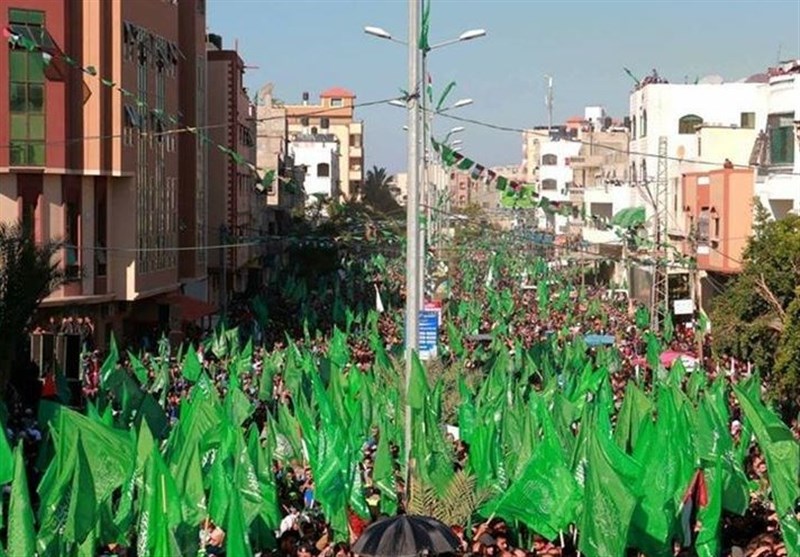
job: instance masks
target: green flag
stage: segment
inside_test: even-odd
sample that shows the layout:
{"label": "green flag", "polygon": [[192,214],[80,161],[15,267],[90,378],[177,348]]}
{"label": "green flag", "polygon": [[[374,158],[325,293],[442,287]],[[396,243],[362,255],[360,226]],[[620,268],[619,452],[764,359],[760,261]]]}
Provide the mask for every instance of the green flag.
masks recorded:
{"label": "green flag", "polygon": [[69,541],[79,544],[83,543],[86,538],[94,528],[98,519],[94,483],[82,440],[79,435],[78,442],[74,447],[71,455],[73,471],[72,476],[72,487],[66,525],[63,537]]}
{"label": "green flag", "polygon": [[14,460],[12,451],[8,442],[6,435],[6,430],[4,425],[0,424],[0,452],[0,486],[9,483],[13,477],[13,464]]}
{"label": "green flag", "polygon": [[36,555],[36,542],[34,526],[34,518],[30,502],[25,463],[23,458],[22,443],[18,443],[14,455],[14,475],[11,488],[11,498],[9,508],[9,515],[7,549],[7,557],[30,557]]}
{"label": "green flag", "polygon": [[418,356],[415,352],[412,356],[412,364],[411,379],[407,395],[409,406],[416,410],[420,410],[424,407],[429,388],[424,369]]}
{"label": "green flag", "polygon": [[139,382],[142,387],[146,387],[149,383],[149,379],[148,372],[141,360],[132,353],[133,352],[128,351],[128,357],[135,375]]}
{"label": "green flag", "polygon": [[379,433],[378,445],[376,451],[372,478],[375,485],[380,491],[381,495],[381,511],[389,516],[393,516],[397,511],[397,505],[398,501],[393,464],[390,451],[388,428],[382,427]]}
{"label": "green flag", "polygon": [[192,382],[196,382],[199,378],[201,371],[201,364],[199,360],[197,352],[192,344],[190,344],[183,361],[182,366],[182,373],[183,377]]}
{"label": "green flag", "polygon": [[580,500],[579,488],[564,460],[549,413],[545,410],[540,414],[543,421],[543,437],[524,469],[521,475],[498,500],[489,503],[483,512],[494,514],[507,520],[519,520],[535,532],[550,540],[556,539],[576,518]]}
{"label": "green flag", "polygon": [[588,557],[622,557],[625,551],[630,523],[637,499],[632,487],[638,482],[640,472],[636,463],[612,444],[611,440],[590,423],[583,422],[581,428],[592,428],[586,438],[586,459],[584,467],[584,509],[578,524],[580,534],[579,543],[579,550]]}
{"label": "green flag", "polygon": [[734,385],[734,390],[743,411],[754,432],[762,453],[765,458],[774,503],[789,557],[800,557],[800,525],[795,513],[797,502],[800,495],[800,485],[797,480],[800,475],[800,446],[794,438],[790,429],[772,412],[738,385]]}
{"label": "green flag", "polygon": [[722,503],[723,475],[721,462],[718,458],[713,468],[704,470],[706,481],[708,499],[706,505],[697,510],[697,522],[701,526],[695,542],[695,546],[698,557],[717,557],[721,555],[722,543]]}
{"label": "green flag", "polygon": [[114,334],[112,332],[110,342],[109,353],[101,367],[100,372],[100,380],[101,386],[104,386],[106,381],[117,366],[119,361],[119,353]]}

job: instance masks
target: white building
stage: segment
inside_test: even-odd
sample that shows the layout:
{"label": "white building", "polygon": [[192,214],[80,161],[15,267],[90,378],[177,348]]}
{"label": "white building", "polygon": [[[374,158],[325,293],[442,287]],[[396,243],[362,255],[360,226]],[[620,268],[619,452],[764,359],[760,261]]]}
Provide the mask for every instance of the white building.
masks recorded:
{"label": "white building", "polygon": [[[681,163],[701,159],[698,155],[700,148],[696,128],[702,124],[763,129],[766,123],[766,91],[760,82],[724,83],[721,78],[714,76],[702,80],[697,84],[648,83],[631,92],[629,105],[631,127],[630,150],[631,179],[635,182],[647,184],[654,195],[658,161],[659,137],[666,137],[668,162],[667,167],[668,191],[668,204],[666,208],[667,225],[671,235],[684,236],[682,212],[683,202],[680,191]],[[721,167],[724,161],[711,161],[715,165],[706,165],[709,169]]]}
{"label": "white building", "polygon": [[[570,203],[569,190],[573,182],[573,170],[570,165],[570,159],[579,155],[581,148],[581,142],[565,139],[541,138],[539,146],[538,188],[540,195],[555,203]],[[540,226],[551,229],[557,234],[566,233],[569,219],[565,216],[551,213],[540,216]]]}
{"label": "white building", "polygon": [[800,212],[800,126],[800,61],[794,61],[795,73],[772,76],[762,87],[765,92],[766,108],[766,127],[756,143],[752,163],[758,165],[755,191],[764,207],[769,210],[773,218],[778,219],[786,215],[789,211]]}
{"label": "white building", "polygon": [[305,166],[306,171],[304,184],[307,204],[314,202],[318,194],[336,199],[340,194],[339,173],[339,142],[336,136],[332,134],[298,134],[290,141],[289,152],[294,158],[294,164],[298,166]]}

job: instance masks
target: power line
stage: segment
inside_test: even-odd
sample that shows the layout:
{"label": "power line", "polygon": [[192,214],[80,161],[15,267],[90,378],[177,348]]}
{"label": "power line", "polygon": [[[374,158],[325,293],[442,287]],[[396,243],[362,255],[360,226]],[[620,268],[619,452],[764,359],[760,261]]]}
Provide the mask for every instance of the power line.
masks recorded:
{"label": "power line", "polygon": [[[518,133],[524,133],[531,130],[517,127],[496,124],[472,118],[468,118],[448,113],[436,113],[440,116],[463,123],[467,123],[498,131]],[[658,154],[635,151],[627,149],[622,149],[601,143],[594,143],[579,139],[569,139],[583,145],[591,146],[625,154],[651,158],[659,158]],[[689,159],[666,155],[666,159],[672,161],[721,167],[726,164],[726,161],[711,161],[699,159]],[[756,170],[762,167],[758,165],[732,164],[734,168],[738,168]],[[781,175],[800,176],[800,173],[790,172],[782,172]]]}

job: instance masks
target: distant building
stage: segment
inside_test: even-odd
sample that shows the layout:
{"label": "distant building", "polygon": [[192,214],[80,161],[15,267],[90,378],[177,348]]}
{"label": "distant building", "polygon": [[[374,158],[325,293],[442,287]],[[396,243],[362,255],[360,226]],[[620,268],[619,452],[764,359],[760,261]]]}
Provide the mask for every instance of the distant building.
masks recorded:
{"label": "distant building", "polygon": [[304,167],[305,171],[305,182],[306,204],[313,203],[318,196],[335,199],[339,199],[339,175],[340,145],[336,134],[295,134],[290,143],[289,149],[296,165]]}
{"label": "distant building", "polygon": [[756,181],[756,194],[774,219],[781,218],[789,212],[800,213],[800,60],[796,60],[777,68],[773,68],[762,86],[765,92],[766,126],[761,128],[749,162],[758,166]]}
{"label": "distant building", "polygon": [[[256,137],[255,110],[243,85],[244,62],[236,51],[223,49],[221,37],[210,34],[207,56],[209,81],[215,84],[208,92],[208,116],[210,121],[226,125],[212,127],[208,132],[215,145],[227,148],[243,158],[239,165],[231,156],[216,148],[209,153],[208,181],[209,185],[208,222],[210,237],[220,244],[248,244],[249,240],[267,232],[262,228],[261,215],[266,209],[261,194],[256,191],[256,174],[247,163],[256,164]],[[237,245],[228,249],[211,252],[209,259],[209,265],[211,300],[222,306],[222,296],[245,292],[249,285],[256,286],[261,282],[257,247],[252,245]]]}
{"label": "distant building", "polygon": [[363,122],[355,120],[355,94],[343,88],[334,87],[320,93],[320,104],[309,104],[309,94],[304,92],[302,105],[285,105],[290,142],[298,135],[334,134],[338,140],[340,157],[337,174],[333,177],[337,182],[336,187],[338,192],[347,198],[357,198],[365,177],[363,141],[364,127]]}
{"label": "distant building", "polygon": [[[42,302],[40,314],[86,316],[94,322],[95,343],[104,344],[112,330],[130,337],[179,329],[183,321],[196,321],[214,309],[205,304],[206,264],[201,247],[205,244],[205,146],[190,134],[169,132],[179,118],[182,126],[205,126],[205,1],[71,2],[8,0],[0,11],[0,27],[11,32],[0,70],[0,114],[0,166],[0,222],[23,221],[37,240],[60,239],[66,243],[59,260],[69,279]],[[93,67],[97,77],[70,67],[64,55]],[[29,50],[19,40],[34,40],[40,47]],[[133,92],[143,103],[121,93],[120,88]]]}
{"label": "distant building", "polygon": [[274,97],[272,84],[266,84],[259,90],[256,99],[257,166],[262,173],[273,172],[274,180],[266,186],[266,204],[268,209],[265,213],[265,226],[269,235],[283,236],[289,228],[292,212],[304,206],[304,169],[296,165],[293,157],[289,151],[289,135],[286,108],[282,102]]}
{"label": "distant building", "polygon": [[680,183],[682,161],[688,162],[707,158],[699,156],[699,149],[711,149],[709,145],[702,145],[698,142],[697,131],[700,126],[705,125],[762,129],[766,125],[765,92],[761,82],[743,82],[727,83],[716,75],[702,80],[697,84],[668,84],[660,80],[641,86],[630,94],[630,174],[632,182],[654,186],[658,167],[658,146],[660,137],[667,137],[667,151],[668,207],[661,208],[668,223],[670,236],[677,238],[683,238],[688,231],[683,228],[681,188]]}

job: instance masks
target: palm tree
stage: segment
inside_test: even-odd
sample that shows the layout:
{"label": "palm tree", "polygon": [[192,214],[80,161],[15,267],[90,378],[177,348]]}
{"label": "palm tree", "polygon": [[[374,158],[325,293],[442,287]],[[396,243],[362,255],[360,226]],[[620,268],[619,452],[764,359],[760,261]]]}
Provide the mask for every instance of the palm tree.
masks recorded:
{"label": "palm tree", "polygon": [[24,333],[25,329],[39,304],[64,278],[64,274],[55,258],[62,244],[55,241],[47,241],[40,244],[36,242],[32,233],[21,224],[0,223],[0,332],[0,395],[4,394],[14,366],[15,350]]}
{"label": "palm tree", "polygon": [[373,166],[373,168],[367,171],[367,175],[362,192],[362,201],[376,211],[386,216],[401,216],[401,206],[394,197],[393,176],[387,174],[386,169],[382,167]]}

